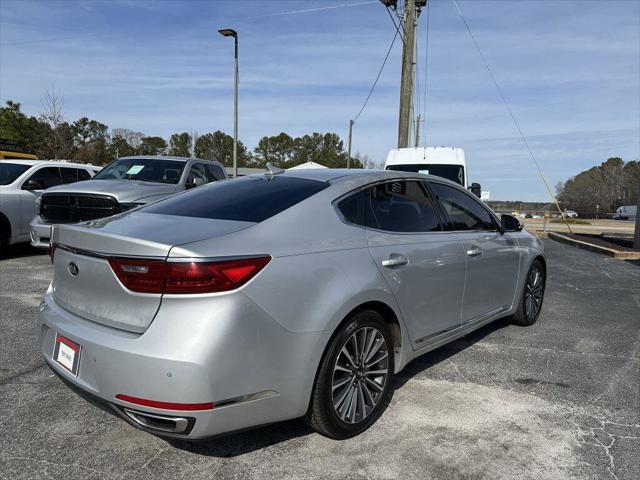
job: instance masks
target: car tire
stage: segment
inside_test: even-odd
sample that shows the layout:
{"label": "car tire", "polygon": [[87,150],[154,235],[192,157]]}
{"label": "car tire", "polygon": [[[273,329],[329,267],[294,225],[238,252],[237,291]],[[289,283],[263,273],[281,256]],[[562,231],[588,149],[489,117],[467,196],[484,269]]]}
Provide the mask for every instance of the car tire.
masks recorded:
{"label": "car tire", "polygon": [[306,418],[307,423],[321,434],[333,439],[344,439],[353,437],[367,430],[379,417],[385,409],[391,397],[391,385],[394,368],[393,342],[389,327],[381,315],[373,310],[365,310],[354,315],[342,326],[330,341],[317,373],[309,409]]}
{"label": "car tire", "polygon": [[0,226],[0,258],[3,258],[6,254],[8,246],[9,241],[9,237],[7,232],[5,232]]}
{"label": "car tire", "polygon": [[546,271],[541,261],[537,259],[532,262],[527,273],[516,313],[512,318],[512,323],[523,326],[529,326],[534,324],[538,319],[543,303],[546,284]]}

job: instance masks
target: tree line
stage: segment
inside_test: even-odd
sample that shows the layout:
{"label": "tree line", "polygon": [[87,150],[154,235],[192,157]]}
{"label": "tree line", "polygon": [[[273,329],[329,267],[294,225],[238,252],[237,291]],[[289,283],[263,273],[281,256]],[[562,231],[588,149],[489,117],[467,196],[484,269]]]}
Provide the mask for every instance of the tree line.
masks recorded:
{"label": "tree line", "polygon": [[594,216],[598,213],[602,215],[613,212],[621,205],[636,205],[640,188],[640,161],[625,161],[618,157],[611,157],[601,164],[580,173],[564,182],[560,182],[556,188],[561,207],[577,211],[583,216]]}
{"label": "tree line", "polygon": [[[53,93],[47,93],[42,103],[43,110],[39,117],[25,115],[21,110],[20,103],[9,100],[0,110],[0,138],[19,144],[44,159],[65,159],[83,163],[103,165],[119,157],[134,155],[168,155],[217,160],[226,166],[233,166],[233,137],[219,130],[201,135],[194,132],[175,133],[167,139],[157,136],[148,136],[141,132],[120,128],[114,128],[95,120],[84,117],[72,122],[65,121],[62,114],[62,99]],[[330,168],[347,167],[347,155],[344,143],[337,134],[316,132],[296,138],[283,132],[277,135],[262,137],[253,150],[248,149],[242,142],[238,141],[238,167],[264,168],[268,162],[285,169],[311,160]],[[350,164],[352,168],[362,168],[371,163],[367,156],[353,155]]]}

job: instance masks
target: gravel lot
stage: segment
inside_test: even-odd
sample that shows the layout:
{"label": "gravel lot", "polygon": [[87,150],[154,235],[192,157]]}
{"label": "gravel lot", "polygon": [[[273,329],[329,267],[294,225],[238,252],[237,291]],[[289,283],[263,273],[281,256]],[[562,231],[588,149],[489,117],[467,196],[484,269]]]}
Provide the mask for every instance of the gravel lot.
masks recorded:
{"label": "gravel lot", "polygon": [[309,430],[301,422],[293,421],[198,444],[171,443],[139,431],[72,394],[45,366],[37,348],[37,307],[52,274],[47,256],[23,247],[14,249],[0,266],[0,478],[272,478],[465,479],[488,478],[599,478],[640,479],[640,264],[611,259],[546,240],[550,273],[545,307],[537,324],[524,329],[501,321],[416,360],[397,376],[393,402],[378,423],[360,437],[341,442],[331,441]]}

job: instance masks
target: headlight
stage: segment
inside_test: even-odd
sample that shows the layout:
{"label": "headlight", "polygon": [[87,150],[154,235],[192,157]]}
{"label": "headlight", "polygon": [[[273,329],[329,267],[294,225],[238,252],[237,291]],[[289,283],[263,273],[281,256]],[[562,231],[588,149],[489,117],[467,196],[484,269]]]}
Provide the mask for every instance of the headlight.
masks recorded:
{"label": "headlight", "polygon": [[35,210],[36,214],[39,214],[42,201],[42,197],[40,196],[36,199],[35,204]]}

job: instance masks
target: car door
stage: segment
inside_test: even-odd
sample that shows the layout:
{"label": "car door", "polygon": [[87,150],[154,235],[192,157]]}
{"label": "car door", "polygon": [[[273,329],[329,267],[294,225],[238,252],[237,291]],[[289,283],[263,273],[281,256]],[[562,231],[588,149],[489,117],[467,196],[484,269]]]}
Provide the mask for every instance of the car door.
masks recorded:
{"label": "car door", "polygon": [[460,325],[460,306],[462,299],[465,274],[465,259],[461,243],[450,233],[444,231],[433,202],[421,180],[394,180],[368,187],[365,211],[366,236],[371,254],[397,301],[401,310],[411,339],[415,348],[427,345],[428,341]]}
{"label": "car door", "polygon": [[29,224],[35,215],[35,202],[45,189],[62,184],[59,168],[52,166],[39,168],[23,182],[21,186],[20,205],[21,218],[19,223],[20,235],[25,235],[29,233]]}
{"label": "car door", "polygon": [[519,271],[520,254],[517,243],[511,234],[501,232],[495,218],[485,206],[473,196],[460,188],[432,181],[429,185],[447,220],[449,230],[456,233],[462,241],[466,259],[466,276],[464,296],[462,304],[462,323],[472,322],[496,314],[509,308],[513,302]]}

